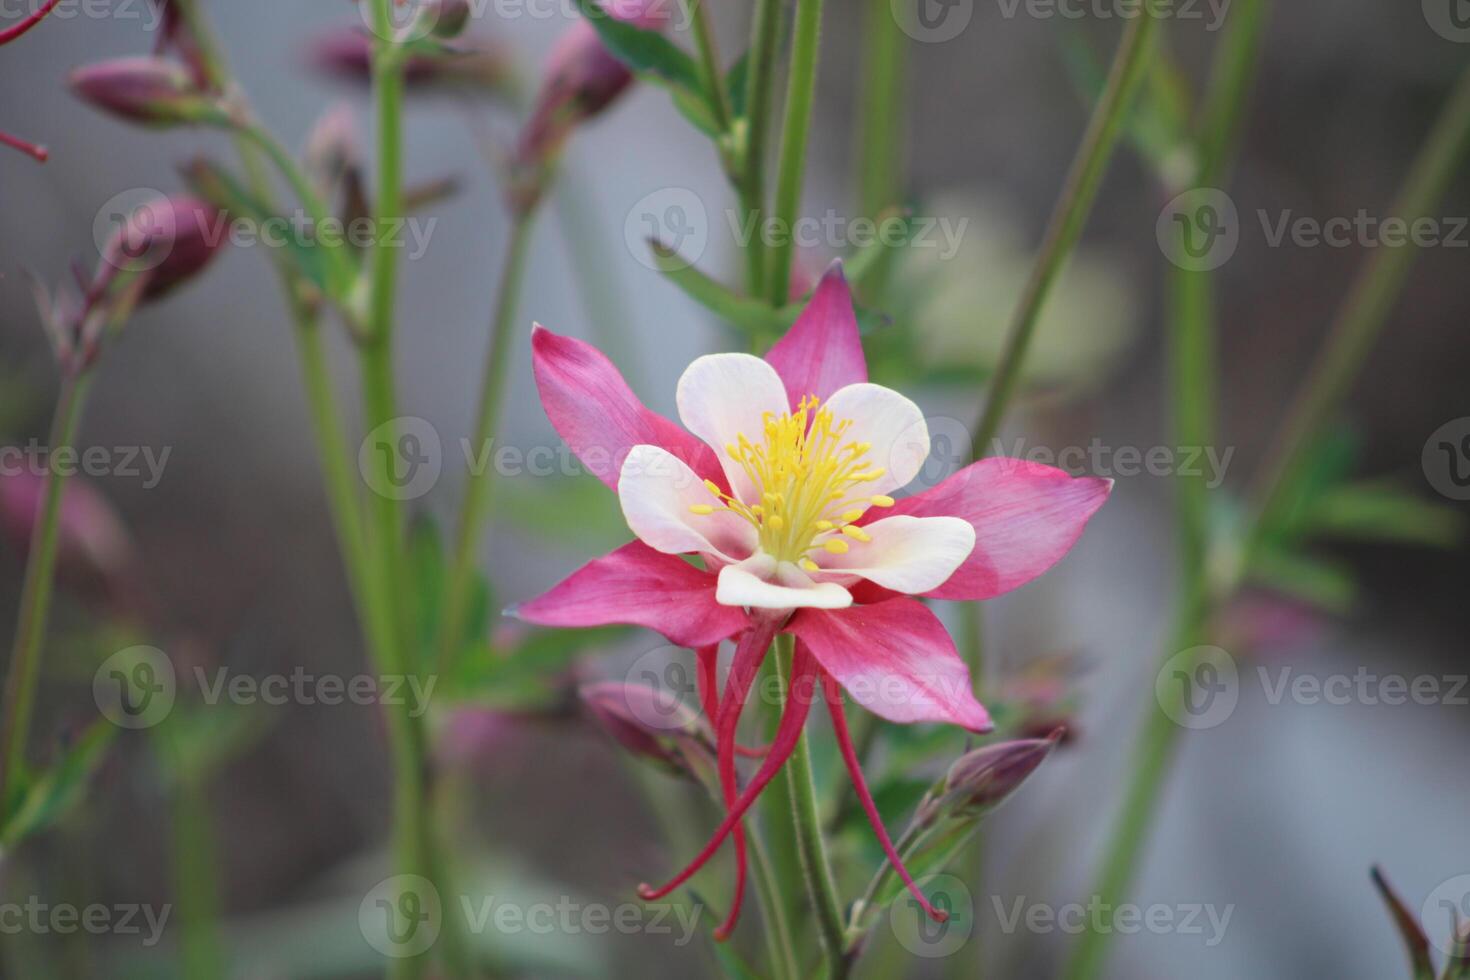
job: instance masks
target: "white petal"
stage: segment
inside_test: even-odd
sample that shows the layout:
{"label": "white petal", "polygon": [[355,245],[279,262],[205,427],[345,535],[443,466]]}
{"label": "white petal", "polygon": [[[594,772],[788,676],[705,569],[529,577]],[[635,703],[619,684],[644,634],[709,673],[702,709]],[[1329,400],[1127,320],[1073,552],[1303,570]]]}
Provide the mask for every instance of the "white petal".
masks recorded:
{"label": "white petal", "polygon": [[852,604],[852,595],[836,582],[817,583],[791,563],[776,563],[772,557],[758,553],[746,561],[723,568],[719,574],[716,599],[721,604],[748,608],[791,609],[807,607],[829,609],[844,608]]}
{"label": "white petal", "polygon": [[758,493],[742,468],[726,452],[726,445],[738,442],[740,435],[757,444],[764,443],[764,420],[766,413],[780,415],[789,411],[789,404],[783,383],[773,367],[758,357],[738,352],[702,356],[691,363],[679,380],[676,395],[678,411],[684,426],[714,449],[737,498],[748,503],[758,502]]}
{"label": "white petal", "polygon": [[921,594],[937,588],[950,578],[973,550],[976,538],[974,527],[966,520],[956,517],[918,517],[898,515],[873,522],[860,529],[872,539],[865,542],[849,541],[849,551],[841,556],[822,551],[813,552],[813,559],[825,571],[860,576],[888,589],[909,594]]}
{"label": "white petal", "polygon": [[707,515],[698,515],[689,510],[692,504],[719,506],[720,502],[686,464],[664,449],[650,445],[636,445],[628,454],[620,473],[617,490],[624,516],[634,535],[656,550],[670,554],[697,552],[714,555],[728,561],[737,561],[751,553],[756,546],[757,532],[747,521],[732,512],[719,510]]}
{"label": "white petal", "polygon": [[871,467],[885,469],[885,474],[874,481],[857,486],[853,492],[865,495],[886,494],[911,482],[920,471],[930,452],[930,441],[926,422],[918,405],[900,393],[876,384],[860,383],[842,387],[825,403],[837,423],[848,419],[851,423],[843,442],[866,442],[872,445],[865,458]]}

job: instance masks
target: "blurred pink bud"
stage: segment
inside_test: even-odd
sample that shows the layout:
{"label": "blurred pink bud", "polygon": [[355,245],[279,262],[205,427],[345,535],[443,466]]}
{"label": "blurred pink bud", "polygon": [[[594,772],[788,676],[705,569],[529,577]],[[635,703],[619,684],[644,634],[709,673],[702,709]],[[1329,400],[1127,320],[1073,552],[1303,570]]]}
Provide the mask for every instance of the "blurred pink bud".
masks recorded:
{"label": "blurred pink bud", "polygon": [[[583,18],[565,31],[551,50],[532,112],[522,131],[515,155],[510,207],[521,214],[533,207],[542,194],[545,175],[578,125],[605,110],[629,87],[634,77],[631,71],[607,49],[591,22]],[[646,29],[658,29],[668,22],[668,0],[603,0],[602,9],[613,18]]]}
{"label": "blurred pink bud", "polygon": [[1232,644],[1226,649],[1251,651],[1255,655],[1279,654],[1316,641],[1327,631],[1328,619],[1322,612],[1302,602],[1268,591],[1247,591],[1235,597],[1219,615],[1220,642]]}
{"label": "blurred pink bud", "polygon": [[454,710],[447,720],[436,742],[437,752],[442,762],[453,767],[467,767],[496,758],[509,741],[513,739],[524,726],[526,719],[511,713],[487,708],[467,707]]}
{"label": "blurred pink bud", "polygon": [[[116,593],[132,564],[133,550],[129,535],[113,508],[91,484],[72,477],[64,487],[59,521],[57,578],[80,591]],[[13,548],[22,555],[28,553],[32,536],[39,519],[48,481],[43,473],[23,468],[13,468],[0,477],[0,529]]]}
{"label": "blurred pink bud", "polygon": [[144,204],[125,216],[117,216],[120,223],[102,249],[102,262],[92,288],[92,299],[100,299],[120,273],[135,273],[142,282],[139,299],[143,301],[157,299],[200,273],[214,258],[226,240],[225,217],[217,208],[191,195],[177,195],[157,198]]}
{"label": "blurred pink bud", "polygon": [[230,116],[224,104],[214,95],[204,90],[191,70],[176,62],[159,57],[128,57],[101,62],[76,68],[69,76],[70,87],[79,98],[104,111],[126,120],[152,126],[168,126],[186,124],[229,124]]}
{"label": "blurred pink bud", "polygon": [[[407,56],[404,67],[404,81],[411,91],[422,92],[442,90],[497,95],[510,93],[513,81],[513,65],[503,46],[482,40],[459,42],[453,49],[431,54],[416,53]],[[355,28],[341,28],[317,37],[308,47],[307,60],[318,72],[366,87],[372,79],[373,40],[369,35]]]}
{"label": "blurred pink bud", "polygon": [[635,756],[653,762],[673,774],[697,779],[700,772],[707,771],[713,761],[709,737],[698,714],[667,691],[646,686],[613,682],[584,685],[578,692],[590,716],[625,749]]}
{"label": "blurred pink bud", "polygon": [[425,16],[433,18],[432,34],[442,39],[452,39],[461,34],[468,24],[472,12],[468,0],[433,0],[426,8]]}
{"label": "blurred pink bud", "polygon": [[323,193],[330,193],[342,179],[346,172],[360,168],[360,135],[354,111],[350,105],[340,101],[323,113],[318,119],[307,137],[304,162],[307,171]]}
{"label": "blurred pink bud", "polygon": [[1040,765],[1058,743],[1063,733],[1059,729],[1046,739],[1022,739],[988,745],[967,753],[952,764],[946,776],[943,791],[921,805],[918,820],[929,824],[942,816],[976,820],[1008,799]]}

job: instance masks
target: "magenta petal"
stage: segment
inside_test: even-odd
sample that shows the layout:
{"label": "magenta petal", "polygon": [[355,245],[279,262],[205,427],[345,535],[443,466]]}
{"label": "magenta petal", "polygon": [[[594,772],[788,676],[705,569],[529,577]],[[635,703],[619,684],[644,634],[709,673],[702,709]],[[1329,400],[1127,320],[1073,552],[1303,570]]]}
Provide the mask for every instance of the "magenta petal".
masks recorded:
{"label": "magenta petal", "polygon": [[868,374],[850,291],[840,261],[836,261],[827,270],[807,304],[790,329],[767,353],[766,359],[782,378],[793,408],[804,396],[815,395],[824,401],[835,391],[847,385],[867,381]]}
{"label": "magenta petal", "polygon": [[621,624],[643,626],[659,632],[677,646],[694,648],[717,644],[749,626],[744,611],[715,602],[716,576],[695,567],[677,557],[659,553],[636,540],[601,558],[591,561],[550,591],[509,611],[519,619],[544,626],[581,627]]}
{"label": "magenta petal", "polygon": [[991,457],[970,465],[929,490],[898,501],[892,509],[869,515],[959,516],[970,522],[976,530],[976,543],[970,556],[942,586],[925,594],[930,598],[984,600],[1009,592],[1043,574],[1073,547],[1088,521],[1108,497],[1113,481],[1094,477],[1074,477],[1055,467],[1002,457]]}
{"label": "magenta petal", "polygon": [[532,335],[534,373],[545,411],[553,425],[587,469],[615,490],[623,461],[634,446],[644,444],[663,448],[690,466],[701,477],[725,483],[719,463],[708,446],[673,422],[645,407],[609,359],[589,343],[555,334],[537,324]]}
{"label": "magenta petal", "polygon": [[969,671],[940,620],[918,600],[902,597],[870,605],[859,605],[837,610],[801,609],[784,629],[797,636],[819,663],[862,706],[891,722],[906,723],[930,721],[952,723],[980,733],[994,728],[987,711],[974,697]]}

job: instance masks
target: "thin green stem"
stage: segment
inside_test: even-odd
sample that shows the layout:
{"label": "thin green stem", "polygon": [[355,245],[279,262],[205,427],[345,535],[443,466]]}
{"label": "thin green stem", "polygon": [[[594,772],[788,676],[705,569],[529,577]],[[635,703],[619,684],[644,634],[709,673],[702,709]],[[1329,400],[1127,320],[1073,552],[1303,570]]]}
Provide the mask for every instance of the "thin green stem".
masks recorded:
{"label": "thin green stem", "polygon": [[1035,329],[1051,289],[1075,245],[1091,211],[1099,185],[1117,143],[1121,128],[1149,60],[1157,19],[1150,4],[1144,4],[1137,18],[1130,21],[1115,53],[1105,86],[1097,103],[1050,220],[1046,235],[1009,327],[1006,342],[986,406],[975,427],[973,451],[977,459],[987,455],[1016,390]]}
{"label": "thin green stem", "polygon": [[[814,781],[807,735],[803,732],[784,769],[791,801],[791,817],[807,892],[831,970],[835,975],[843,959],[845,928],[841,902],[836,889],[826,851]],[[776,639],[777,669],[781,680],[782,700],[797,697],[814,698],[815,689],[797,690],[792,683],[791,669],[793,640],[788,634],[782,634]]]}
{"label": "thin green stem", "polygon": [[488,464],[488,450],[495,436],[502,407],[520,297],[524,279],[535,211],[518,215],[513,223],[498,286],[498,297],[491,327],[491,335],[483,370],[474,440],[474,458],[487,465],[479,465],[469,473],[462,503],[447,596],[445,624],[438,657],[438,670],[447,674],[463,641],[464,623],[473,576],[475,549],[488,507],[494,467]]}
{"label": "thin green stem", "polygon": [[[1289,502],[1305,445],[1318,434],[1347,393],[1383,327],[1418,252],[1418,245],[1407,242],[1396,247],[1385,246],[1373,250],[1367,264],[1347,295],[1318,358],[1292,404],[1268,455],[1252,497],[1259,518],[1256,528],[1269,527]],[[1410,228],[1438,205],[1451,179],[1457,175],[1470,143],[1470,69],[1461,76],[1434,128],[1417,157],[1390,211]]]}
{"label": "thin green stem", "polygon": [[160,733],[163,750],[171,756],[175,775],[172,817],[174,877],[176,900],[179,909],[180,955],[184,977],[222,977],[227,975],[225,956],[218,929],[219,916],[216,848],[206,786],[208,774],[184,763],[174,730],[170,729]]}
{"label": "thin green stem", "polygon": [[748,60],[745,105],[746,124],[741,159],[740,195],[746,219],[756,222],[755,232],[746,246],[748,291],[751,296],[762,296],[765,271],[765,250],[759,224],[764,217],[766,191],[765,170],[767,161],[770,113],[781,18],[781,0],[756,0]]}
{"label": "thin green stem", "polygon": [[907,93],[907,50],[906,37],[893,14],[890,0],[866,0],[863,30],[865,46],[857,127],[859,134],[858,158],[861,162],[858,203],[860,215],[875,217],[899,201],[907,145],[905,101]]}
{"label": "thin green stem", "polygon": [[716,125],[722,133],[729,135],[733,115],[724,83],[716,41],[706,3],[701,0],[692,0],[693,32],[703,79],[708,91]]}
{"label": "thin green stem", "polygon": [[[31,533],[16,630],[4,692],[3,717],[0,728],[0,822],[9,816],[21,786],[35,695],[40,669],[40,654],[48,623],[60,527],[60,516],[66,477],[64,472],[48,466],[40,518]],[[73,446],[90,384],[89,373],[63,379],[49,436],[49,448],[51,455]]]}
{"label": "thin green stem", "polygon": [[796,17],[781,150],[773,210],[777,237],[770,247],[766,295],[772,305],[778,307],[787,303],[792,269],[794,238],[789,232],[795,225],[800,205],[818,68],[823,0],[797,0]]}

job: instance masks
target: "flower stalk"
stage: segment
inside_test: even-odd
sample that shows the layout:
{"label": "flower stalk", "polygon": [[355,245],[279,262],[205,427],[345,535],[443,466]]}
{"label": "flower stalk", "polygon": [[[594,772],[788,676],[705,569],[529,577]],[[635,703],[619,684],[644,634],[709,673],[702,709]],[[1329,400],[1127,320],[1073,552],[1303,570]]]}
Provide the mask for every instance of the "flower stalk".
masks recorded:
{"label": "flower stalk", "polygon": [[[777,228],[793,228],[800,205],[818,67],[823,0],[798,0],[796,14],[781,152],[773,210]],[[794,244],[790,235],[781,237],[771,250],[766,295],[772,306],[781,307],[789,297]]]}

